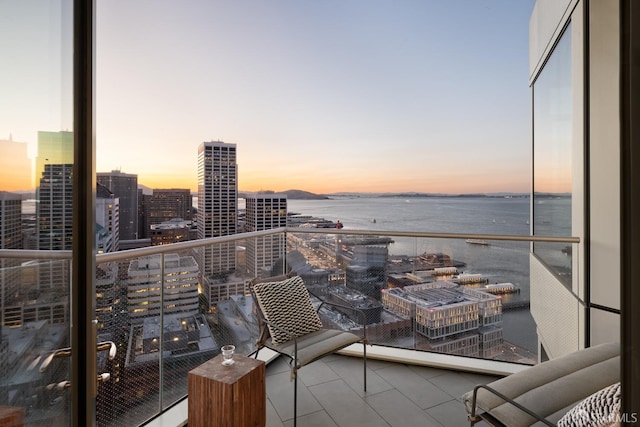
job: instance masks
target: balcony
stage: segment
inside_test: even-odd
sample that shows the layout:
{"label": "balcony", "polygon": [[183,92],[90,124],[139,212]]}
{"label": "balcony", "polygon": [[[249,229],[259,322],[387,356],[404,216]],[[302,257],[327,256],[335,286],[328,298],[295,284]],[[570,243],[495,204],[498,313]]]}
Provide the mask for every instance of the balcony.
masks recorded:
{"label": "balcony", "polygon": [[[466,413],[459,398],[476,384],[492,382],[497,376],[428,367],[391,361],[373,360],[368,361],[368,391],[365,397],[362,391],[361,364],[357,359],[340,355],[333,355],[307,366],[300,371],[299,394],[299,425],[310,426],[402,426],[419,425],[432,427],[443,426],[457,427],[465,424]],[[289,366],[286,360],[279,358],[269,364],[266,371],[267,397],[267,427],[289,426],[293,424],[292,391]],[[187,404],[184,400],[148,424],[149,426],[180,425],[186,420]]]}
{"label": "balcony", "polygon": [[[532,241],[554,254],[555,272],[571,278],[580,257],[576,238],[553,238],[501,235],[472,235],[286,227],[272,230],[96,255],[96,313],[99,342],[114,342],[118,352],[111,360],[105,351],[98,351],[97,372],[110,374],[98,384],[97,413],[99,425],[135,425],[185,421],[187,372],[219,353],[219,346],[233,342],[241,354],[253,354],[258,330],[246,283],[255,276],[268,276],[293,271],[302,276],[309,290],[320,298],[367,307],[367,334],[372,344],[366,351],[371,358],[369,391],[363,395],[360,376],[352,374],[351,366],[362,351],[356,344],[301,370],[300,414],[308,425],[407,425],[460,425],[465,416],[460,397],[475,384],[521,370],[538,361],[536,327],[541,306],[549,310],[539,292],[529,286]],[[3,358],[0,387],[0,404],[24,408],[28,424],[68,420],[70,404],[68,395],[69,361],[66,357],[46,358],[54,351],[69,345],[69,252],[2,250],[0,256],[7,303],[3,309]],[[277,358],[267,368],[268,425],[289,425],[292,416],[291,391],[287,363]],[[340,329],[359,330],[364,327],[345,311],[320,310],[323,323]],[[211,258],[230,256],[237,261],[235,271],[206,270]],[[580,334],[570,321],[565,326],[570,334]],[[272,358],[261,350],[260,357]]]}
{"label": "balcony", "polygon": [[[335,355],[317,362],[300,371],[300,378],[305,387],[299,391],[299,408],[305,408],[304,412],[299,409],[299,425],[344,426],[366,425],[395,426],[421,425],[426,426],[457,426],[464,425],[466,414],[460,399],[463,393],[473,388],[474,384],[492,382],[496,376],[476,374],[387,361],[371,361],[368,365],[368,390],[365,397],[362,391],[362,379],[360,373],[360,362],[352,358]],[[267,367],[268,426],[290,425],[292,413],[291,405],[292,399],[288,365],[285,361],[279,360]]]}

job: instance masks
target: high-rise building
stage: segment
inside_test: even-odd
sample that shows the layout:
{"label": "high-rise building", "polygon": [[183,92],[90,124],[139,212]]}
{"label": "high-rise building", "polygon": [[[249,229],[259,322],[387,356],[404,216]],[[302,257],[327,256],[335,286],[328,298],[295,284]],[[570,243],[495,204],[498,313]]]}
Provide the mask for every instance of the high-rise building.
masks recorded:
{"label": "high-rise building", "polygon": [[[198,150],[198,193],[197,238],[202,239],[237,234],[237,178],[236,145],[217,141],[201,143]],[[246,293],[246,285],[243,278],[235,276],[236,262],[236,243],[220,243],[199,249],[198,258],[201,277],[202,292],[210,309],[219,301],[225,300],[233,295]]]}
{"label": "high-rise building", "polygon": [[149,238],[148,209],[150,205],[151,195],[145,194],[144,193],[142,188],[138,188],[138,239],[144,239]]}
{"label": "high-rise building", "polygon": [[[0,191],[0,249],[22,249],[22,243],[21,204],[23,198],[19,195],[3,191]],[[21,282],[19,268],[20,260],[15,259],[11,260],[2,258],[0,261],[0,311],[4,313],[7,299],[16,293]]]}
{"label": "high-rise building", "polygon": [[[73,169],[73,164],[45,164],[43,172],[39,182],[38,199],[36,210],[37,222],[36,230],[38,250],[71,250],[73,234],[72,225],[73,209],[72,211],[73,197],[72,183]],[[69,265],[68,260],[53,260],[39,265],[39,277],[38,288],[43,289],[63,289],[68,290],[70,278]]]}
{"label": "high-rise building", "polygon": [[55,132],[39,131],[35,173],[37,192],[36,216],[37,220],[37,248],[41,250],[71,250],[72,196],[73,133],[66,131]]}
{"label": "high-rise building", "polygon": [[73,133],[68,131],[53,132],[45,131],[38,131],[38,146],[35,169],[36,186],[38,186],[46,164],[72,164],[74,160],[73,147]]}
{"label": "high-rise building", "polygon": [[[96,201],[96,224],[101,227],[110,234],[111,247],[114,252],[119,249],[119,200],[108,188],[97,182]],[[100,241],[98,241],[98,253],[105,252],[110,252],[107,247],[100,248]]]}
{"label": "high-rise building", "polygon": [[[27,242],[33,242],[33,249],[44,250],[72,250],[72,234],[73,136],[72,132],[49,132],[39,131],[38,136],[38,154],[36,160],[36,204],[33,237],[27,237]],[[19,268],[19,278],[11,282],[19,284],[11,288],[5,288],[4,304],[1,312],[3,325],[19,326],[27,322],[45,320],[50,323],[62,323],[68,321],[68,295],[71,266],[69,260],[35,260],[22,264]],[[16,204],[14,209],[22,223],[21,210]],[[20,231],[20,246],[24,240]]]}
{"label": "high-rise building", "polygon": [[112,332],[116,324],[118,309],[117,305],[119,300],[120,290],[118,283],[118,262],[111,262],[109,263],[101,263],[96,266],[96,278],[95,282],[96,292],[96,306],[95,310],[96,314],[97,326],[99,332]]}
{"label": "high-rise building", "polygon": [[73,199],[72,188],[73,164],[45,164],[42,175],[39,181],[38,200],[36,211],[37,217],[38,250],[72,250],[72,205]]}
{"label": "high-rise building", "polygon": [[2,189],[6,191],[12,191],[29,190],[33,189],[32,181],[33,177],[31,174],[32,167],[31,162],[27,155],[27,143],[13,141],[11,135],[9,140],[0,140],[0,169],[2,172]]}
{"label": "high-rise building", "polygon": [[[245,231],[259,231],[282,227],[286,227],[287,217],[287,195],[282,193],[255,193],[246,195]],[[285,243],[283,234],[277,235],[260,237],[248,239],[246,245],[246,260],[247,268],[250,277],[271,277],[272,268],[278,259],[285,256]]]}
{"label": "high-rise building", "polygon": [[[198,154],[198,218],[197,223],[198,239],[202,239],[237,234],[237,179],[236,144],[230,144],[219,141],[203,142],[199,147]],[[235,248],[235,243],[230,243],[212,246],[200,251],[200,266],[203,278],[209,277],[213,274],[229,272],[235,270],[236,265]]]}
{"label": "high-rise building", "polygon": [[[130,262],[128,273],[128,304],[131,321],[138,324],[142,323],[144,318],[177,313],[194,314],[198,312],[199,299],[198,294],[198,267],[193,256],[181,256],[175,253],[164,254],[164,266],[161,265],[162,261],[161,255],[155,255],[147,257],[141,257]],[[161,311],[161,282],[164,282],[163,300],[165,305]]]}
{"label": "high-rise building", "polygon": [[192,236],[192,231],[195,232],[192,228],[192,221],[179,218],[173,219],[159,224],[154,224],[150,226],[149,234],[151,241],[151,246],[165,245],[189,240],[196,239],[196,235]]}
{"label": "high-rise building", "polygon": [[146,207],[147,227],[169,221],[173,219],[178,218],[185,220],[191,220],[190,216],[192,201],[191,191],[188,189],[154,189],[148,205]]}
{"label": "high-rise building", "polygon": [[22,249],[22,231],[21,210],[22,196],[20,195],[4,191],[0,191],[0,248],[5,249]]}
{"label": "high-rise building", "polygon": [[[119,249],[119,199],[104,185],[97,183],[96,194],[96,247],[98,254],[103,253],[114,252]],[[117,311],[115,306],[118,299],[119,290],[117,282],[118,262],[100,263],[96,267],[96,314],[98,331],[112,332],[115,325]]]}
{"label": "high-rise building", "polygon": [[119,199],[120,205],[120,240],[134,240],[138,238],[138,177],[134,174],[127,174],[117,170],[109,172],[97,173],[97,182],[107,187]]}

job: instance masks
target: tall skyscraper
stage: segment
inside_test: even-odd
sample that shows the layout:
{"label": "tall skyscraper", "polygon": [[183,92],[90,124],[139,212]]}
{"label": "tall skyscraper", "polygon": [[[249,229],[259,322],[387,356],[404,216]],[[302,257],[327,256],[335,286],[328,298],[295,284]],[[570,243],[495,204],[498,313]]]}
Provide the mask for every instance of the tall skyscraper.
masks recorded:
{"label": "tall skyscraper", "polygon": [[[230,144],[219,141],[202,142],[199,147],[198,154],[198,218],[197,223],[198,239],[237,234],[237,179],[236,144]],[[236,269],[235,243],[228,243],[205,248],[200,254],[200,266],[204,279],[215,273],[226,273]]]}
{"label": "tall skyscraper", "polygon": [[68,131],[53,132],[45,131],[38,131],[38,148],[36,160],[35,172],[36,186],[38,186],[46,164],[73,164],[74,159],[73,150],[73,133]]}
{"label": "tall skyscraper", "polygon": [[[198,154],[198,197],[197,238],[202,239],[237,234],[237,178],[236,145],[218,141],[202,142],[199,147]],[[210,308],[219,301],[225,300],[233,295],[245,293],[246,288],[243,278],[235,276],[236,262],[236,243],[223,243],[201,248],[198,253],[198,257],[201,280],[202,292],[205,297]]]}
{"label": "tall skyscraper", "polygon": [[0,249],[22,249],[22,244],[21,207],[22,199],[21,195],[4,191],[0,191]]}
{"label": "tall skyscraper", "polygon": [[39,250],[71,250],[72,242],[72,205],[73,201],[72,186],[73,164],[45,164],[39,183],[37,210],[37,233]]}
{"label": "tall skyscraper", "polygon": [[[21,207],[22,197],[16,194],[0,191],[0,249],[22,249],[22,242]],[[9,298],[16,293],[21,283],[19,267],[21,261],[16,259],[0,259],[0,312],[5,313],[5,307]],[[0,322],[0,327],[4,324]]]}
{"label": "tall skyscraper", "polygon": [[117,170],[109,172],[97,173],[97,182],[108,188],[119,199],[120,205],[120,240],[134,240],[138,238],[138,188],[137,175],[133,174],[127,174]]}
{"label": "tall skyscraper", "polygon": [[110,234],[110,246],[105,245],[101,248],[100,242],[98,239],[98,253],[105,252],[117,251],[119,247],[120,222],[119,217],[119,199],[104,185],[97,183],[96,200],[96,224],[101,227]]}
{"label": "tall skyscraper", "polygon": [[[38,250],[71,250],[73,234],[72,226],[73,206],[73,195],[72,186],[73,164],[45,164],[43,172],[39,182],[38,199],[36,210],[37,217],[36,230]],[[63,289],[68,291],[70,276],[70,266],[67,260],[48,261],[39,266],[39,289]]]}
{"label": "tall skyscraper", "polygon": [[38,151],[36,159],[36,183],[37,191],[36,220],[37,250],[71,250],[72,234],[72,183],[73,147],[73,132],[63,131],[58,132],[38,131]]}
{"label": "tall skyscraper", "polygon": [[[286,226],[287,218],[287,195],[280,193],[254,193],[246,195],[246,207],[245,230],[249,232],[272,229]],[[273,266],[278,259],[285,257],[285,244],[284,235],[274,235],[248,239],[246,245],[246,259],[247,267],[250,277],[270,277]]]}
{"label": "tall skyscraper", "polygon": [[143,189],[139,187],[138,192],[138,239],[145,239],[149,237],[148,212],[148,208],[150,204],[151,195],[144,194]]}

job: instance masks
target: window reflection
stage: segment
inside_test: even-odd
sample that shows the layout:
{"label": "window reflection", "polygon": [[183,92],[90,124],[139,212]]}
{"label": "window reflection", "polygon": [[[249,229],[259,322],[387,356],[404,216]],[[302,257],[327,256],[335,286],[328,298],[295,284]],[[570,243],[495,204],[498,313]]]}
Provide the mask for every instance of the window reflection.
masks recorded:
{"label": "window reflection", "polygon": [[[534,150],[533,154],[534,188],[533,209],[534,235],[555,236],[571,236],[571,207],[572,185],[571,177],[572,161],[572,95],[571,28],[568,26],[533,86],[534,112]],[[571,282],[571,247],[565,244],[545,243],[535,243],[534,253],[568,286]]]}
{"label": "window reflection", "polygon": [[[39,250],[43,252],[33,259],[4,256],[0,259],[0,406],[3,410],[1,425],[67,425],[71,423],[70,365],[69,352],[65,350],[70,344],[70,291],[72,258],[58,251],[71,249],[72,235],[72,207],[73,135],[69,130],[73,125],[72,91],[73,73],[73,3],[68,0],[45,2],[0,2],[0,57],[3,61],[0,82],[0,232],[0,249],[19,250]],[[43,254],[51,250],[51,258]]]}

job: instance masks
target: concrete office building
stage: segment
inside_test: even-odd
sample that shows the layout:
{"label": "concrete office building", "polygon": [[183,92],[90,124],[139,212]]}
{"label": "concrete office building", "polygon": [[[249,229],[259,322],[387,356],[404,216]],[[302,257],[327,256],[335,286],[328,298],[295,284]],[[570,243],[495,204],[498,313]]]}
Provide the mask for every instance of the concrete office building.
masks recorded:
{"label": "concrete office building", "polygon": [[147,227],[157,224],[160,224],[178,218],[185,220],[191,220],[191,214],[192,198],[190,189],[154,189],[149,201],[148,205],[145,206],[146,210],[146,219]]}
{"label": "concrete office building", "polygon": [[138,178],[136,174],[127,174],[117,170],[109,172],[97,172],[97,182],[105,186],[119,199],[120,211],[120,231],[119,240],[134,240],[138,238]]}
{"label": "concrete office building", "polygon": [[[161,277],[161,269],[162,255],[157,255],[139,258],[130,262],[128,270],[127,288],[129,312],[132,323],[141,323],[145,317],[149,317],[177,313],[194,314],[198,312],[198,266],[192,256],[182,256],[176,253],[164,254],[164,277]],[[164,307],[161,311],[161,283],[164,283],[163,297],[164,301]]]}
{"label": "concrete office building", "polygon": [[[22,233],[21,210],[22,197],[20,195],[2,191],[0,191],[0,249],[22,249]],[[0,311],[4,313],[6,304],[8,299],[17,292],[20,285],[20,260],[13,260],[1,258],[0,261]]]}
{"label": "concrete office building", "polygon": [[[236,144],[230,144],[218,141],[204,142],[199,146],[198,155],[198,239],[202,239],[237,234],[237,181]],[[203,277],[209,276],[213,273],[233,271],[236,267],[235,252],[235,244],[224,244],[202,251],[200,266],[203,270]]]}
{"label": "concrete office building", "polygon": [[442,281],[428,283],[423,283],[399,288],[383,289],[381,300],[385,308],[400,316],[413,319],[415,331],[427,339],[423,345],[416,344],[424,349],[461,355],[490,357],[498,352],[503,341],[502,316],[502,302],[500,297],[491,294]]}
{"label": "concrete office building", "polygon": [[[238,193],[236,153],[236,144],[230,144],[219,141],[202,142],[198,149],[198,196],[197,239],[203,239],[237,234]],[[230,277],[236,270],[236,243],[222,243],[202,248],[198,251],[202,290],[210,305],[237,293],[244,293],[245,287],[243,279]]]}
{"label": "concrete office building", "polygon": [[146,194],[145,195],[141,187],[138,190],[138,239],[145,239],[149,237],[148,212],[148,208],[150,204],[151,196],[152,195]]}
{"label": "concrete office building", "polygon": [[151,225],[150,228],[149,233],[151,241],[151,246],[163,245],[185,241],[195,239],[195,232],[192,228],[192,221],[179,218],[174,218],[174,219],[158,224]]}
{"label": "concrete office building", "polygon": [[[46,321],[50,323],[62,323],[68,321],[68,296],[70,267],[68,260],[51,260],[23,262],[19,259],[9,260],[0,260],[0,325],[14,327],[35,321]],[[36,207],[37,220],[36,242],[41,250],[71,250],[71,214],[70,210],[71,192],[71,165],[62,165],[46,164],[39,188],[40,200]],[[21,196],[5,192],[0,192],[0,249],[21,249],[23,243],[21,209]]]}
{"label": "concrete office building", "polygon": [[37,219],[38,250],[71,250],[72,238],[72,164],[45,164],[39,184],[38,201],[36,211]]}
{"label": "concrete office building", "polygon": [[[38,131],[38,151],[36,159],[36,228],[35,235],[37,250],[71,250],[73,234],[72,226],[73,216],[73,133],[66,131],[56,132]],[[70,281],[70,268],[69,261],[62,260],[39,262],[37,266],[38,276],[37,287],[40,291],[48,289],[52,289],[68,293]],[[34,319],[48,318],[49,304],[48,299],[41,295],[41,300],[48,300],[39,307],[21,309],[22,317],[26,322],[35,312]]]}
{"label": "concrete office building", "polygon": [[[287,220],[287,198],[285,193],[252,193],[246,195],[245,231],[249,232],[267,230],[286,226]],[[283,257],[286,246],[284,236],[280,235],[267,236],[248,239],[246,245],[246,259],[247,269],[250,277],[269,277],[277,260]]]}
{"label": "concrete office building", "polygon": [[[38,199],[36,210],[37,220],[36,224],[37,246],[38,250],[71,250],[73,234],[72,226],[73,214],[72,209],[73,199],[72,180],[73,164],[45,164],[43,172],[39,182]],[[66,260],[51,260],[38,263],[38,282],[37,286],[39,290],[52,289],[68,292],[70,281],[70,262]]]}
{"label": "concrete office building", "polygon": [[[96,199],[96,223],[107,231],[111,235],[113,251],[119,251],[120,221],[119,198],[114,195],[107,187],[99,183],[97,184]],[[109,251],[103,250],[104,253]],[[100,248],[97,252],[100,253]]]}

